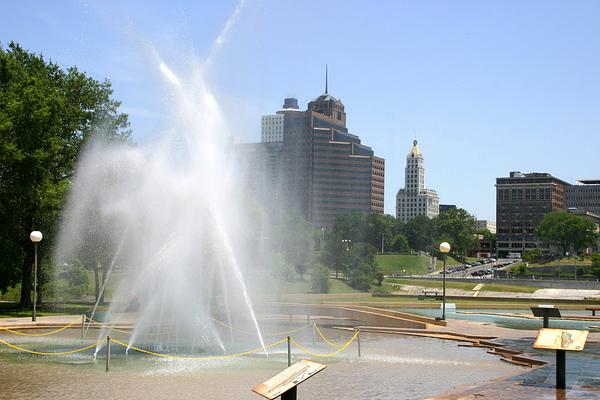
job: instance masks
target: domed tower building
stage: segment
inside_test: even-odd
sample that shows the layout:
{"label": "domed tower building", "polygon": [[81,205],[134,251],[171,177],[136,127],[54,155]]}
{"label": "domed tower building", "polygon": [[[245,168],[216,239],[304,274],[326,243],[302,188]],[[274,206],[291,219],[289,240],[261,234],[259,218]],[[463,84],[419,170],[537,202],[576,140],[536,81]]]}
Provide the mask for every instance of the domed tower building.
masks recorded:
{"label": "domed tower building", "polygon": [[425,175],[424,158],[416,140],[414,140],[413,145],[408,154],[406,159],[405,178],[405,188],[399,190],[396,197],[396,217],[403,222],[408,222],[420,214],[432,218],[439,214],[439,198],[437,193],[433,190],[425,189]]}

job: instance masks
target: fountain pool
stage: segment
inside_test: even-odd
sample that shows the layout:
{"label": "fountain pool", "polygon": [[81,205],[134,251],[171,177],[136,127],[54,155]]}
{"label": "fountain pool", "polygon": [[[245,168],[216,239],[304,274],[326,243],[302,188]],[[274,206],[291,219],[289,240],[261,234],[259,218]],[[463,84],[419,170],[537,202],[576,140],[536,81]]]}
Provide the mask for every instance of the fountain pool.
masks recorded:
{"label": "fountain pool", "polygon": [[[94,361],[89,353],[57,358],[25,356],[8,350],[4,347],[0,348],[0,367],[3,377],[0,381],[0,392],[12,399],[78,399],[84,397],[91,400],[121,397],[126,392],[129,399],[167,398],[188,399],[259,399],[249,389],[287,367],[286,348],[285,344],[271,350],[269,359],[260,354],[221,361],[190,361],[159,359],[130,352],[128,357],[118,351],[112,358],[110,372],[105,374],[103,352]],[[330,367],[302,386],[299,392],[302,398],[322,399],[325,394],[332,399],[422,399],[458,386],[477,384],[504,376],[510,376],[523,372],[523,368],[500,362],[496,357],[476,348],[459,348],[455,342],[427,338],[401,337],[365,333],[362,337],[362,358],[357,358],[355,345],[351,346],[339,356],[320,360]],[[325,352],[330,350],[324,343],[312,345],[312,336],[307,332],[296,335],[298,341],[313,351]],[[81,345],[79,341],[67,333],[59,336],[52,345]],[[350,334],[325,328],[326,335],[341,341]],[[306,357],[296,350],[293,355],[293,361]],[[24,338],[22,345],[32,347],[31,338]],[[48,343],[48,339],[41,339],[37,344]]]}

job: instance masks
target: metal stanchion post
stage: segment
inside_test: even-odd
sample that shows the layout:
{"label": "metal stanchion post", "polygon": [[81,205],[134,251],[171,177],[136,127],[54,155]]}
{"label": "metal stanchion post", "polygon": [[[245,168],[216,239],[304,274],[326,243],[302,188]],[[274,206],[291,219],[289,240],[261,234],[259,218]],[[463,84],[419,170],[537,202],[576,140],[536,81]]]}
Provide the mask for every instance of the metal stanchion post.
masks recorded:
{"label": "metal stanchion post", "polygon": [[288,358],[288,367],[291,366],[291,341],[290,336],[287,336],[287,340]]}
{"label": "metal stanchion post", "polygon": [[566,389],[566,350],[556,350],[556,389]]}
{"label": "metal stanchion post", "polygon": [[85,314],[82,314],[81,332],[81,339],[84,339],[85,321],[85,317],[86,318]]}
{"label": "metal stanchion post", "polygon": [[107,336],[107,347],[106,368],[106,372],[110,371],[109,370],[110,362],[110,336]]}
{"label": "metal stanchion post", "polygon": [[293,388],[287,391],[281,395],[281,400],[297,400],[297,387],[293,387]]}
{"label": "metal stanchion post", "polygon": [[361,357],[361,351],[360,334],[360,329],[356,329],[357,333],[357,343],[358,357]]}

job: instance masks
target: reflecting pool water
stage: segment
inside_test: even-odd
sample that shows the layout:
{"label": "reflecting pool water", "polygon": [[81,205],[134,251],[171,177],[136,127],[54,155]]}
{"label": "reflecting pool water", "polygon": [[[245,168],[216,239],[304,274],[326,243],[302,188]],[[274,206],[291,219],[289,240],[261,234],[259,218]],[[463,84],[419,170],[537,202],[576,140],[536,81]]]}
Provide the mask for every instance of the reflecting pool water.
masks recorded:
{"label": "reflecting pool water", "polygon": [[[531,314],[531,309],[509,309],[505,310],[499,309],[446,309],[446,317],[449,319],[458,319],[489,323],[500,327],[523,330],[536,330],[541,328],[542,323],[541,319],[522,318],[514,315],[514,314]],[[598,322],[583,320],[556,319],[550,318],[550,328],[573,329],[587,329],[591,325],[598,325]],[[437,309],[430,309],[416,308],[414,309],[402,309],[398,311],[401,311],[430,317],[441,316],[441,310]],[[561,313],[565,315],[590,316],[589,311],[577,310],[568,310]],[[498,314],[513,314],[513,315],[500,315]]]}
{"label": "reflecting pool water", "polygon": [[[17,352],[4,346],[0,347],[0,393],[10,399],[97,399],[118,398],[139,399],[162,398],[185,399],[260,399],[249,389],[287,367],[287,351],[284,343],[272,349],[268,358],[259,353],[253,355],[225,360],[201,361],[162,359],[129,351],[128,357],[121,351],[115,351],[111,360],[111,370],[106,374],[104,352],[94,361],[87,352],[61,357],[33,356]],[[503,363],[482,349],[458,347],[456,342],[444,341],[434,339],[370,334],[364,333],[361,338],[362,357],[358,358],[356,343],[352,343],[340,356],[323,359],[311,358],[329,365],[327,369],[300,387],[301,398],[356,399],[421,399],[461,385],[475,384],[503,376],[510,376],[523,372],[523,368]],[[11,342],[30,349],[78,347],[82,345],[81,341],[72,338],[73,333],[51,339],[10,337]],[[332,351],[332,347],[316,339],[314,345],[311,330],[295,334],[296,340],[313,352],[324,353]],[[331,341],[342,343],[351,336],[348,332],[324,329]],[[293,360],[309,358],[294,349]],[[8,335],[1,338],[8,341]]]}

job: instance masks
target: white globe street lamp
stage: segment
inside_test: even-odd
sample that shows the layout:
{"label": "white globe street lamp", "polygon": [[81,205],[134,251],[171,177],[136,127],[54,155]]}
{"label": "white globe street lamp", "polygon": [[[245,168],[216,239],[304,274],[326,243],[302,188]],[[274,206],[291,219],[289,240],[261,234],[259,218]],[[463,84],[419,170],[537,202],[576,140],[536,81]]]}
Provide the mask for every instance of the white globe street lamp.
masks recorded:
{"label": "white globe street lamp", "polygon": [[33,300],[32,321],[35,322],[36,320],[37,290],[37,248],[38,244],[43,238],[43,234],[39,231],[32,231],[30,234],[30,239],[34,244],[34,289]]}
{"label": "white globe street lamp", "polygon": [[447,254],[450,252],[451,248],[450,244],[446,242],[442,242],[439,246],[439,250],[443,257],[443,290],[442,299],[443,303],[442,308],[442,320],[446,319],[445,311],[446,313],[446,298],[445,300],[446,292],[446,262]]}
{"label": "white globe street lamp", "polygon": [[446,242],[442,242],[439,246],[439,251],[442,253],[446,254],[450,252],[451,248],[450,244]]}

